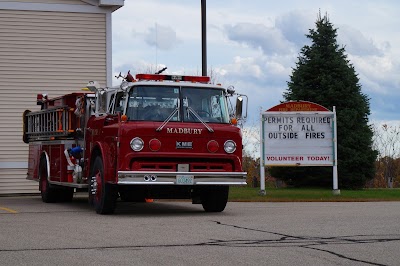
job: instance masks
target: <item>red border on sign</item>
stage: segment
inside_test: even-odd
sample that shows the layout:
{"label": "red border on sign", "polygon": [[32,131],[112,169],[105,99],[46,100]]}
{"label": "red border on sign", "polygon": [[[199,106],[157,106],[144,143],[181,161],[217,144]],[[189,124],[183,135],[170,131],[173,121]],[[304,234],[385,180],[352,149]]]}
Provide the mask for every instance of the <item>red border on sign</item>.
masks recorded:
{"label": "red border on sign", "polygon": [[285,102],[270,108],[270,109],[266,110],[266,112],[312,112],[329,111],[330,113],[330,110],[323,106],[312,102],[306,101],[288,101],[290,102]]}

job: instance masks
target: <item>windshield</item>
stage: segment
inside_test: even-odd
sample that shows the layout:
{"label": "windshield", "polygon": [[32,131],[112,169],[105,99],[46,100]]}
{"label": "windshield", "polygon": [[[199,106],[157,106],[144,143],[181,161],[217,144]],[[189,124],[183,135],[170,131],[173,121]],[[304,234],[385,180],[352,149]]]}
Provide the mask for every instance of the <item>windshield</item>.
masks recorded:
{"label": "windshield", "polygon": [[[183,103],[183,120],[186,122],[200,122],[196,118],[196,114],[205,122],[228,123],[229,119],[225,97],[222,90],[219,89],[203,88],[183,87],[181,90],[182,99]],[[191,112],[192,109],[195,112]],[[186,107],[190,107],[189,109]]]}
{"label": "windshield", "polygon": [[164,121],[172,114],[172,118],[168,121],[175,121],[194,122],[201,123],[200,118],[203,122],[222,123],[229,123],[229,118],[225,96],[222,89],[217,89],[200,87],[156,86],[135,86],[130,89],[126,113],[129,120],[150,121]]}

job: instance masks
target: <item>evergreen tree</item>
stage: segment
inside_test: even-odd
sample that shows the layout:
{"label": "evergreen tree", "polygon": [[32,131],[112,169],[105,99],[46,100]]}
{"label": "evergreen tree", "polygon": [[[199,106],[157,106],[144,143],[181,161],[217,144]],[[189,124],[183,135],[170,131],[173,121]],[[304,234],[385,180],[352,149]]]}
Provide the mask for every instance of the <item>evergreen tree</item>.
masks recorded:
{"label": "evergreen tree", "polygon": [[[344,47],[340,48],[336,40],[337,34],[326,14],[323,18],[320,13],[316,22],[316,29],[310,29],[307,36],[312,42],[311,46],[305,45],[302,49],[295,67],[288,83],[288,90],[284,94],[285,101],[296,100],[303,100],[317,103],[330,109],[336,105],[338,140],[338,166],[339,188],[362,188],[367,181],[373,178],[375,173],[374,164],[377,154],[372,148],[372,141],[373,133],[368,123],[368,117],[370,113],[369,100],[367,96],[361,92],[361,86],[354,68],[347,58]],[[332,167],[300,167],[298,168],[273,168],[273,173],[276,177],[291,181],[296,185],[332,185]]]}

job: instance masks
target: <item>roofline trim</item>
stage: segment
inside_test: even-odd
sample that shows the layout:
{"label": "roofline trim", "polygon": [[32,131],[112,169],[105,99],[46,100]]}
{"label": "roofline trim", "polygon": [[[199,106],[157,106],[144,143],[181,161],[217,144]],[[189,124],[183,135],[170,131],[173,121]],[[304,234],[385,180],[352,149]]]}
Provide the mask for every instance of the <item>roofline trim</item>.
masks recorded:
{"label": "roofline trim", "polygon": [[113,6],[105,7],[86,5],[80,5],[58,4],[32,3],[19,2],[0,2],[0,10],[10,10],[33,11],[43,11],[62,12],[85,13],[111,13],[116,10],[123,6]]}
{"label": "roofline trim", "polygon": [[79,0],[81,1],[94,6],[98,6],[98,0]]}
{"label": "roofline trim", "polygon": [[113,11],[117,10],[118,9],[123,6],[124,6],[124,0],[81,0],[81,1],[94,6],[105,7],[111,7]]}

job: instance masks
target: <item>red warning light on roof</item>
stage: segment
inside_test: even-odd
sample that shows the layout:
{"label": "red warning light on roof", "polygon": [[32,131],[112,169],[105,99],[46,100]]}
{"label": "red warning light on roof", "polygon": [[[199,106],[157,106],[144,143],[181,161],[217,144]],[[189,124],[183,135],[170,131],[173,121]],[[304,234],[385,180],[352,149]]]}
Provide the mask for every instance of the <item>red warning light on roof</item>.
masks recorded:
{"label": "red warning light on roof", "polygon": [[210,77],[206,76],[189,76],[173,75],[169,75],[149,74],[137,74],[135,79],[142,80],[165,81],[185,81],[190,82],[209,83],[210,81]]}

